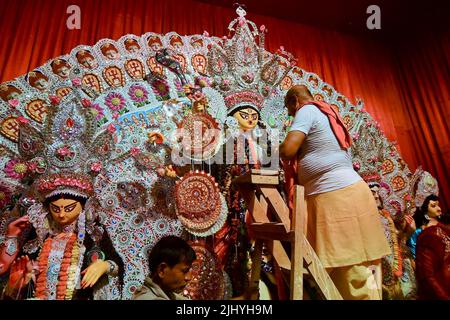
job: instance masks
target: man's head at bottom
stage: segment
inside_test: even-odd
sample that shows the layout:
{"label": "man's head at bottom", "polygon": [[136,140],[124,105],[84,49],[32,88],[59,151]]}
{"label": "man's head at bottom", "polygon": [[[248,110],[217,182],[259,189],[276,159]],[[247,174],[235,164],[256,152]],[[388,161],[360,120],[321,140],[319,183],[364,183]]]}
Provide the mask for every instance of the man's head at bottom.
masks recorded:
{"label": "man's head at bottom", "polygon": [[181,291],[191,279],[191,266],[196,257],[196,255],[194,251],[185,240],[175,236],[168,236],[161,239],[153,248],[149,256],[149,265],[151,273],[151,277],[154,282],[159,285],[164,292],[168,293]]}

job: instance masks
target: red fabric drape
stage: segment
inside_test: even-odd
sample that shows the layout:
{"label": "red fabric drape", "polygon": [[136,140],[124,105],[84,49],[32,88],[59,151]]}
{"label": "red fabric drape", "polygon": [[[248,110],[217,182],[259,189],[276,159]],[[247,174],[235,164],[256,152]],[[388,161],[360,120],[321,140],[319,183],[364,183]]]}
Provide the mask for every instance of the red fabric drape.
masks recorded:
{"label": "red fabric drape", "polygon": [[[448,207],[450,194],[449,182],[449,137],[447,120],[449,113],[448,77],[449,65],[448,36],[428,41],[426,45],[416,39],[404,41],[404,46],[392,46],[386,43],[365,38],[311,27],[269,17],[253,15],[249,7],[248,18],[259,24],[265,24],[269,31],[266,42],[269,50],[275,51],[281,44],[298,58],[298,65],[304,69],[318,74],[323,80],[331,84],[340,92],[355,102],[355,97],[363,98],[366,108],[381,125],[389,139],[397,141],[400,152],[412,171],[420,164],[439,179],[443,201]],[[157,0],[136,0],[132,1],[112,0],[32,0],[14,1],[0,0],[0,28],[2,35],[0,46],[0,82],[10,80],[25,73],[59,55],[68,53],[76,46],[81,44],[92,45],[102,38],[117,39],[128,32],[139,35],[149,31],[164,33],[174,31],[180,34],[201,34],[205,29],[212,35],[221,36],[227,34],[228,23],[236,17],[234,10],[193,1]],[[81,10],[81,30],[70,30],[66,28],[67,12],[68,5],[78,5]]]}
{"label": "red fabric drape", "polygon": [[448,122],[450,118],[450,92],[449,88],[450,80],[450,31],[438,33],[425,33],[414,39],[395,45],[395,52],[399,76],[401,93],[404,103],[405,111],[403,115],[411,125],[406,130],[410,142],[410,148],[413,155],[408,160],[408,165],[413,168],[420,164],[438,180],[440,189],[440,197],[445,207],[449,210],[450,202],[450,126]]}

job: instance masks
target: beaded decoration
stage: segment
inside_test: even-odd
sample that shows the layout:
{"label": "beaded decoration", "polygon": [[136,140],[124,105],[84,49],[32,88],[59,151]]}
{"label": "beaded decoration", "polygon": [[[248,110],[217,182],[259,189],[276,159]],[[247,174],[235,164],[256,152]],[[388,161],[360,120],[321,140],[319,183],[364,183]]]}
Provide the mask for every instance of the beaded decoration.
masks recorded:
{"label": "beaded decoration", "polygon": [[226,287],[223,270],[217,269],[214,256],[210,252],[205,246],[204,242],[200,241],[189,242],[196,254],[197,259],[193,263],[191,268],[192,272],[192,278],[184,289],[183,294],[191,299],[200,300],[223,300],[226,292]]}
{"label": "beaded decoration", "polygon": [[192,230],[204,230],[210,227],[216,223],[221,213],[222,205],[218,185],[213,177],[209,174],[197,171],[193,172],[191,171],[183,176],[182,179],[176,182],[175,194],[175,198],[177,209],[177,216],[183,225]]}

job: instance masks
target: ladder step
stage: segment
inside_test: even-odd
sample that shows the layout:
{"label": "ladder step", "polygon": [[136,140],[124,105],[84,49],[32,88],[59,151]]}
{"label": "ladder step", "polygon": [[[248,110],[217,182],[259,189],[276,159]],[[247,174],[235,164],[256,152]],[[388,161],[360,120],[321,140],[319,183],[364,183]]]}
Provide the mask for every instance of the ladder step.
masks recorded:
{"label": "ladder step", "polygon": [[278,175],[267,175],[253,174],[249,172],[234,179],[233,178],[233,183],[240,184],[247,184],[266,185],[277,185],[279,184],[279,180]]}
{"label": "ladder step", "polygon": [[276,222],[269,222],[263,223],[255,222],[248,225],[251,231],[257,239],[271,240],[292,241],[293,237],[293,231],[286,232],[285,224]]}
{"label": "ladder step", "polygon": [[254,174],[258,174],[266,176],[277,176],[279,175],[279,171],[278,170],[262,169],[251,169],[251,173]]}

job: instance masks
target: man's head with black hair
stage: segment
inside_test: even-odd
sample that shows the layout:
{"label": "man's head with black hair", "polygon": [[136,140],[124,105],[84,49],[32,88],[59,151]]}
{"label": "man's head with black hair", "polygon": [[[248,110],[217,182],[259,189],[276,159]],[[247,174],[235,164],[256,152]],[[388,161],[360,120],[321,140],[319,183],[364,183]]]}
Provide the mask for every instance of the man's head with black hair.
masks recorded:
{"label": "man's head with black hair", "polygon": [[167,293],[176,292],[182,290],[191,279],[191,274],[190,269],[193,262],[196,258],[195,252],[186,241],[176,236],[166,236],[157,242],[153,248],[149,256],[149,265],[151,273],[151,277],[154,282],[160,286],[163,291]]}
{"label": "man's head with black hair", "polygon": [[382,199],[381,199],[379,194],[380,184],[377,182],[369,182],[368,184],[374,198],[376,202],[377,206],[379,210],[383,209],[383,204]]}

